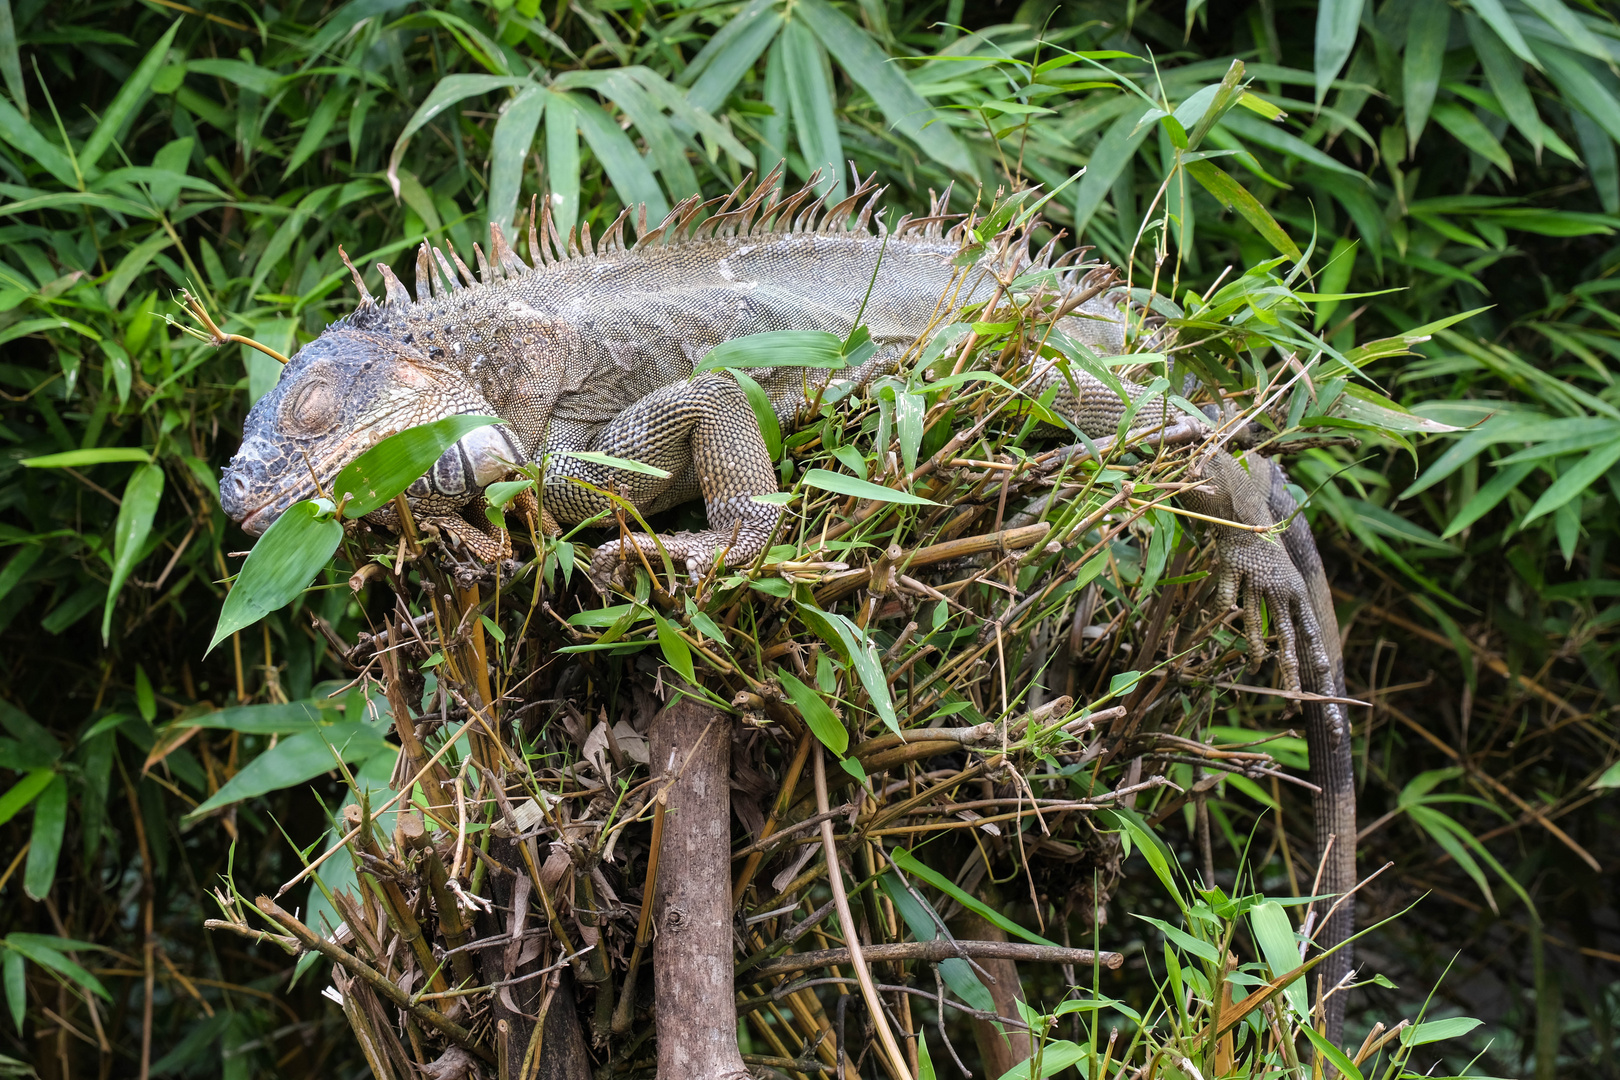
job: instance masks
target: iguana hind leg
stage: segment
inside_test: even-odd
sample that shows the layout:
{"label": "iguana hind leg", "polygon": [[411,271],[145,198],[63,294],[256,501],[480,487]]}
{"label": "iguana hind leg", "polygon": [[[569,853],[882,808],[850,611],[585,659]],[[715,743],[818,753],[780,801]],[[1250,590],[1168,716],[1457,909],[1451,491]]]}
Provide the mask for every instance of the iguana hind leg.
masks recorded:
{"label": "iguana hind leg", "polygon": [[[716,373],[657,390],[636,402],[602,428],[586,447],[547,447],[554,452],[547,463],[545,505],[563,524],[574,524],[612,507],[612,501],[592,487],[624,496],[641,514],[655,513],[702,494],[707,512],[709,529],[654,537],[637,533],[629,538],[658,570],[660,543],[678,569],[696,575],[723,554],[733,567],[752,560],[763,551],[780,517],[780,509],[753,498],[777,491],[777,476],[746,395],[731,377]],[[619,540],[597,549],[591,571],[600,580],[612,574],[622,559],[635,557]],[[569,456],[568,449],[582,449],[638,462],[668,474],[660,477]]]}

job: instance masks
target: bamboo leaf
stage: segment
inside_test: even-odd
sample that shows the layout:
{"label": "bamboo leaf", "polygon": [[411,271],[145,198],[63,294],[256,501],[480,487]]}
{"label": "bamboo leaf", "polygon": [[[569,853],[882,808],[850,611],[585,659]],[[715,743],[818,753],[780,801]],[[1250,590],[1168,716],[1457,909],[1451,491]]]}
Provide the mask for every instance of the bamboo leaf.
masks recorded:
{"label": "bamboo leaf", "polygon": [[164,487],[164,471],[158,464],[143,464],[135,470],[125,487],[115,529],[114,557],[111,578],[105,598],[101,635],[104,643],[109,640],[112,612],[120,590],[139,557],[149,535]]}
{"label": "bamboo leaf", "polygon": [[776,0],[752,0],[714,35],[682,73],[677,83],[689,86],[687,97],[693,106],[711,113],[717,112],[745,73],[750,70],[775,38],[783,22],[782,17],[775,9]]}
{"label": "bamboo leaf", "polygon": [[802,478],[805,486],[861,499],[896,503],[904,505],[929,505],[936,506],[941,504],[909,492],[887,487],[854,477],[824,469],[810,469]]}
{"label": "bamboo leaf", "polygon": [[21,66],[15,24],[10,0],[0,0],[0,76],[3,76],[6,87],[20,113],[26,118],[28,111],[26,89]]}
{"label": "bamboo leaf", "polygon": [[781,42],[788,97],[791,103],[793,129],[808,175],[820,172],[817,191],[832,200],[840,199],[843,188],[843,149],[833,105],[836,98],[827,77],[825,55],[821,45],[802,22],[789,20],[782,32]]}
{"label": "bamboo leaf", "polygon": [[1522,524],[1527,525],[1539,517],[1552,512],[1574,499],[1583,495],[1613,466],[1620,461],[1620,438],[1607,445],[1594,449],[1560,474],[1558,478],[1537,500],[1523,519]]}
{"label": "bamboo leaf", "polygon": [[64,838],[68,805],[68,794],[66,782],[63,776],[56,774],[34,801],[34,814],[23,882],[25,893],[35,901],[43,900],[50,891],[54,880]]}
{"label": "bamboo leaf", "polygon": [[541,86],[527,86],[505,104],[492,134],[489,167],[489,189],[487,217],[505,232],[510,233],[521,188],[525,162],[547,102],[553,95]]}
{"label": "bamboo leaf", "polygon": [[806,23],[847,75],[871,97],[893,128],[913,141],[934,160],[961,173],[974,174],[974,165],[963,144],[910,83],[901,67],[860,27],[824,0],[797,0],[793,12]]}
{"label": "bamboo leaf", "polygon": [[323,499],[296,503],[275,520],[256,542],[224,601],[207,653],[212,651],[223,639],[298,598],[329,560],[341,541],[344,532],[331,503]]}
{"label": "bamboo leaf", "polygon": [[659,221],[668,215],[669,206],[652,172],[627,136],[599,105],[580,95],[570,95],[571,102],[577,115],[578,126],[625,206],[646,205],[649,221]]}
{"label": "bamboo leaf", "polygon": [[1431,114],[1436,121],[1466,147],[1481,155],[1504,172],[1511,178],[1515,176],[1512,162],[1504,148],[1472,111],[1454,102],[1442,102],[1433,106]]}
{"label": "bamboo leaf", "polygon": [[302,783],[334,771],[337,757],[350,764],[363,762],[377,755],[395,752],[395,748],[370,724],[350,721],[283,738],[272,748],[257,756],[186,817],[194,819],[230,804]]}
{"label": "bamboo leaf", "polygon": [[[1506,42],[1493,28],[1471,14],[1464,14],[1465,25],[1490,87],[1508,119],[1530,143],[1539,158],[1543,142],[1542,132],[1544,128],[1527,84],[1519,58],[1531,59],[1533,55],[1520,38],[1518,49]],[[1531,60],[1539,68],[1540,62]]]}
{"label": "bamboo leaf", "polygon": [[1403,89],[1406,131],[1410,152],[1415,153],[1419,139],[1426,124],[1438,89],[1449,32],[1450,10],[1446,0],[1415,0],[1410,10],[1403,64]]}
{"label": "bamboo leaf", "polygon": [[1315,99],[1317,103],[1323,102],[1327,91],[1349,57],[1357,37],[1364,0],[1322,0],[1318,8],[1315,36]]}
{"label": "bamboo leaf", "polygon": [[417,131],[447,109],[468,97],[504,88],[530,85],[530,80],[524,77],[483,74],[453,74],[443,77],[413,114],[396,140],[389,159],[387,175],[396,198],[400,196],[398,169],[411,138]]}
{"label": "bamboo leaf", "polygon": [[849,733],[838,716],[817,691],[802,682],[786,669],[778,668],[777,677],[788,696],[818,740],[838,757],[842,758],[849,746]]}
{"label": "bamboo leaf", "polygon": [[566,237],[577,223],[580,205],[579,119],[572,94],[552,92],[546,111],[546,162],[553,221],[561,236]]}
{"label": "bamboo leaf", "polygon": [[166,60],[168,51],[181,24],[181,19],[175,19],[161,38],[150,49],[132,74],[122,82],[119,89],[79,153],[78,158],[81,170],[88,172],[95,169],[101,157],[120,134],[150,88],[153,79]]}
{"label": "bamboo leaf", "polygon": [[[1498,42],[1524,61],[1539,69],[1542,63],[1532,51],[1512,18],[1507,11],[1501,0],[1465,0],[1495,34]],[[1474,42],[1478,50],[1479,41]]]}
{"label": "bamboo leaf", "polygon": [[1302,254],[1297,246],[1259,201],[1229,175],[1207,160],[1185,162],[1185,168],[1208,192],[1224,205],[1234,210],[1254,227],[1274,248],[1294,261],[1301,260]]}
{"label": "bamboo leaf", "polygon": [[423,476],[454,443],[474,430],[502,422],[498,417],[473,414],[460,414],[410,428],[383,439],[369,448],[341,470],[332,483],[333,497],[343,503],[343,517],[353,520],[372,512],[389,503],[419,477]]}

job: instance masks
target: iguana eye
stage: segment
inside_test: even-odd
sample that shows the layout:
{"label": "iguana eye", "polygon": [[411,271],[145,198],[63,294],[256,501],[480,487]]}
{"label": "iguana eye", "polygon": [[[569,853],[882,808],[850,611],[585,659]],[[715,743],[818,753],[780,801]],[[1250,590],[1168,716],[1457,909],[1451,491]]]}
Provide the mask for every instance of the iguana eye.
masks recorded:
{"label": "iguana eye", "polygon": [[282,406],[282,420],[291,431],[314,434],[329,430],[333,422],[336,403],[325,380],[310,379],[293,390]]}

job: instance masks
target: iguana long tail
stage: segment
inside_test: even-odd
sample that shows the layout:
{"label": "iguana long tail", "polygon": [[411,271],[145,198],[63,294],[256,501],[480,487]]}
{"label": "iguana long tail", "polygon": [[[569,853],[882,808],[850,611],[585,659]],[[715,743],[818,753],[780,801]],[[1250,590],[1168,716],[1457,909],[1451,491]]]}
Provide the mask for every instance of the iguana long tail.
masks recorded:
{"label": "iguana long tail", "polygon": [[[1341,897],[1356,885],[1357,814],[1349,720],[1345,705],[1307,701],[1305,708],[1311,781],[1321,789],[1314,797],[1317,855],[1328,852],[1318,892]],[[1326,575],[1311,531],[1286,485],[1286,475],[1276,462],[1270,462],[1269,506],[1276,521],[1293,520],[1281,536],[1285,548],[1303,578],[1329,663],[1327,671],[1308,661],[1301,664],[1302,681],[1306,691],[1343,698],[1346,690],[1338,624]],[[1340,904],[1316,937],[1323,950],[1345,941],[1355,930],[1355,903],[1353,898]],[[1324,989],[1334,987],[1352,968],[1352,948],[1347,944],[1316,969]],[[1346,995],[1342,990],[1328,998],[1326,1005],[1327,1037],[1337,1044],[1342,1034]],[[1319,978],[1312,976],[1313,990]]]}

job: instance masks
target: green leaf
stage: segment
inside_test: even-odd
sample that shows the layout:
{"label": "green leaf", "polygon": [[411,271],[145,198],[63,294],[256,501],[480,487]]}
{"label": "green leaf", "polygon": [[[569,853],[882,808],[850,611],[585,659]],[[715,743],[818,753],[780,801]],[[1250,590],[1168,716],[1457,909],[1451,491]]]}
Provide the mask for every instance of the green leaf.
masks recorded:
{"label": "green leaf", "polygon": [[825,747],[841,758],[849,748],[849,734],[843,723],[831,707],[827,704],[818,691],[802,682],[789,671],[779,668],[777,674],[779,682],[811,730]]}
{"label": "green leaf", "polygon": [[810,469],[802,478],[805,486],[866,500],[880,501],[908,505],[941,505],[936,502],[916,495],[825,469]]}
{"label": "green leaf", "polygon": [[545,111],[546,132],[546,165],[554,224],[564,239],[577,223],[580,204],[579,120],[572,95],[553,92]]}
{"label": "green leaf", "polygon": [[146,544],[164,487],[165,475],[162,467],[154,463],[139,466],[132,474],[125,488],[115,528],[114,558],[110,583],[106,593],[101,633],[104,645],[109,639],[112,613],[118,594]]}
{"label": "green leaf", "polygon": [[1139,125],[1139,120],[1148,112],[1148,106],[1128,104],[1126,112],[1114,121],[1094,148],[1086,166],[1085,174],[1075,189],[1074,203],[1075,231],[1082,236],[1088,223],[1152,129],[1150,125]]}
{"label": "green leaf", "polygon": [[816,330],[781,330],[752,334],[724,341],[710,350],[694,368],[694,375],[711,370],[743,368],[777,368],[781,367],[841,369],[845,366],[843,339],[829,332]]}
{"label": "green leaf", "polygon": [[[1265,901],[1250,908],[1249,917],[1256,942],[1274,980],[1295,969],[1302,963],[1295,931],[1284,908],[1275,901]],[[1309,1013],[1307,986],[1304,980],[1296,980],[1282,991],[1298,1018],[1308,1021]]]}
{"label": "green leaf", "polygon": [[[1497,40],[1524,61],[1539,69],[1541,65],[1520,32],[1512,17],[1507,11],[1501,0],[1465,0],[1496,35]],[[1474,38],[1475,47],[1479,51],[1479,40]]]}
{"label": "green leaf", "polygon": [[1558,478],[1539,498],[1522,520],[1521,525],[1527,525],[1539,517],[1557,510],[1566,503],[1585,494],[1616,462],[1620,462],[1620,438],[1608,445],[1594,449],[1575,464],[1561,473]]}
{"label": "green leaf", "polygon": [[336,715],[323,709],[315,701],[301,701],[292,703],[237,706],[174,720],[169,727],[191,727],[265,735],[295,734],[311,730],[312,726],[327,722]]}
{"label": "green leaf", "polygon": [[323,97],[310,117],[282,173],[283,181],[317,151],[331,130],[347,98],[346,88],[332,87]]}
{"label": "green leaf", "polygon": [[1483,1023],[1480,1019],[1466,1017],[1455,1017],[1445,1019],[1420,1023],[1406,1029],[1400,1034],[1400,1041],[1403,1046],[1416,1046],[1459,1037],[1472,1031]]}
{"label": "green leaf", "polygon": [[442,454],[465,435],[477,429],[502,422],[499,417],[473,414],[458,414],[401,431],[378,442],[342,469],[332,484],[333,497],[340,501],[349,496],[344,506],[344,518],[357,519],[386,505],[432,468]]}
{"label": "green leaf", "polygon": [[595,451],[566,450],[553,452],[558,456],[579,460],[607,467],[667,480],[672,475],[669,471],[646,463]]}
{"label": "green leaf", "polygon": [[1322,0],[1318,7],[1315,35],[1315,101],[1319,104],[1324,101],[1327,91],[1349,57],[1357,37],[1364,0]]}
{"label": "green leaf", "polygon": [[843,196],[844,154],[836,116],[832,110],[837,97],[827,79],[823,47],[802,22],[790,19],[782,30],[780,40],[794,129],[806,169],[811,173],[820,173],[817,191],[835,201]]}
{"label": "green leaf", "polygon": [[690,685],[697,686],[690,647],[668,620],[655,612],[654,617],[659,644],[666,661],[675,672]]}
{"label": "green leaf", "polygon": [[1445,0],[1413,0],[1410,10],[1403,62],[1403,87],[1406,131],[1409,153],[1415,154],[1419,139],[1428,119],[1438,87],[1449,33],[1450,9]]}
{"label": "green leaf", "polygon": [[894,848],[890,855],[892,862],[907,873],[924,881],[1008,933],[1035,944],[1051,946],[1053,942],[1027,930],[965,891],[948,878],[920,862],[905,847]]}
{"label": "green leaf", "polygon": [[187,816],[194,818],[239,801],[303,783],[337,768],[334,753],[347,763],[363,762],[375,755],[396,750],[370,724],[347,722],[284,738],[250,762],[215,793]]}
{"label": "green leaf", "polygon": [[5,995],[10,1013],[19,1034],[22,1034],[26,1007],[26,983],[25,960],[22,953],[5,948],[0,956],[0,965],[3,965],[3,979]]}
{"label": "green leaf", "polygon": [[132,447],[103,447],[78,450],[24,459],[19,463],[25,467],[38,468],[65,467],[81,468],[98,464],[128,462],[149,462],[153,459],[149,450]]}
{"label": "green leaf", "polygon": [[[1312,1044],[1338,1071],[1339,1075],[1350,1080],[1363,1080],[1363,1075],[1348,1056],[1324,1036],[1317,1033],[1309,1023],[1299,1024],[1299,1030],[1305,1033]],[[1300,985],[1296,982],[1294,986]]]}
{"label": "green leaf", "polygon": [[1174,947],[1211,963],[1218,963],[1220,954],[1215,946],[1163,920],[1133,913],[1134,917],[1151,924],[1161,931]]}
{"label": "green leaf", "polygon": [[1443,532],[1442,539],[1448,539],[1467,528],[1493,509],[1527,477],[1537,466],[1535,462],[1522,462],[1500,470],[1463,505]]}
{"label": "green leaf", "polygon": [[484,74],[453,74],[443,77],[415,111],[396,140],[388,164],[387,173],[397,199],[400,193],[399,166],[412,136],[446,109],[468,97],[504,88],[532,85],[531,80],[525,77]]}
{"label": "green leaf", "polygon": [[521,186],[525,162],[547,102],[553,95],[541,86],[527,86],[505,104],[492,134],[489,161],[488,219],[510,234]]}
{"label": "green leaf", "polygon": [[342,539],[343,531],[330,503],[323,499],[297,502],[273,522],[252,548],[224,602],[208,652],[223,639],[298,598],[331,558]]}
{"label": "green leaf", "polygon": [[8,821],[32,802],[38,794],[46,788],[57,775],[54,769],[46,767],[35,769],[25,775],[0,796],[0,826]]}
{"label": "green leaf", "polygon": [[93,944],[44,935],[18,932],[10,934],[4,940],[5,946],[41,966],[54,971],[88,991],[111,1002],[111,995],[94,975],[66,956],[62,952],[101,948]]}
{"label": "green leaf", "polygon": [[35,801],[31,835],[24,873],[23,885],[25,893],[35,901],[43,900],[49,892],[53,883],[64,837],[68,804],[68,793],[65,779],[57,773],[41,792]]}
{"label": "green leaf", "polygon": [[775,9],[776,0],[752,0],[712,36],[678,78],[677,82],[690,85],[687,97],[694,107],[713,113],[719,110],[743,76],[752,69],[781,27],[782,17]]}
{"label": "green leaf", "polygon": [[[1542,133],[1544,128],[1525,78],[1520,58],[1540,66],[1504,11],[1500,13],[1517,39],[1517,47],[1505,40],[1493,22],[1490,27],[1471,14],[1465,14],[1464,22],[1491,89],[1506,116],[1526,139],[1539,157],[1543,143]],[[1491,4],[1499,4],[1499,0],[1487,0]]]}
{"label": "green leaf", "polygon": [[1562,94],[1574,105],[1582,110],[1614,140],[1620,143],[1620,103],[1606,84],[1606,80],[1592,70],[1582,58],[1556,46],[1536,39],[1532,47],[1544,63],[1548,76]]}
{"label": "green leaf", "polygon": [[1253,226],[1276,250],[1295,261],[1303,257],[1296,245],[1255,196],[1222,170],[1205,159],[1185,162],[1185,168],[1208,192],[1224,205],[1234,210]]}
{"label": "green leaf", "polygon": [[570,102],[577,116],[578,127],[625,206],[646,205],[649,222],[660,221],[669,214],[669,205],[651,170],[628,136],[600,105],[579,94],[571,94]]}
{"label": "green leaf", "polygon": [[[864,30],[824,0],[797,0],[791,11],[809,27],[847,75],[873,99],[892,128],[913,141],[932,159],[960,173],[975,174],[975,164],[962,143],[910,83],[903,71]],[[844,167],[840,158],[838,168]]]}
{"label": "green leaf", "polygon": [[810,604],[799,603],[798,613],[817,635],[852,665],[876,712],[887,727],[898,734],[899,726],[885,672],[875,645],[869,635],[846,616],[824,611]]}
{"label": "green leaf", "polygon": [[[1090,1047],[1065,1040],[1053,1040],[1042,1043],[1040,1053],[1039,1078],[1049,1077],[1089,1059],[1094,1055]],[[1002,1075],[1001,1080],[1031,1080],[1035,1061],[1031,1058],[1018,1063]]]}
{"label": "green leaf", "polygon": [[1442,102],[1434,105],[1431,111],[1432,117],[1465,147],[1481,155],[1513,179],[1514,175],[1513,164],[1505,149],[1471,110],[1454,102]]}
{"label": "green leaf", "polygon": [[769,457],[774,461],[781,456],[782,438],[778,418],[769,396],[757,381],[740,369],[732,368],[728,370],[742,389],[756,418]]}
{"label": "green leaf", "polygon": [[19,109],[27,115],[26,87],[21,66],[15,25],[10,0],[0,0],[0,73],[3,77],[7,89]]}
{"label": "green leaf", "polygon": [[87,172],[95,169],[101,157],[118,137],[149,90],[153,79],[165,62],[167,53],[183,20],[176,18],[156,44],[152,46],[133,73],[119,82],[119,90],[105,110],[95,128],[83,146],[78,156],[81,169]]}
{"label": "green leaf", "polygon": [[81,182],[72,160],[60,147],[47,140],[10,102],[0,99],[0,137],[20,151],[26,160],[31,160],[42,167],[61,183],[69,188],[80,188]]}

